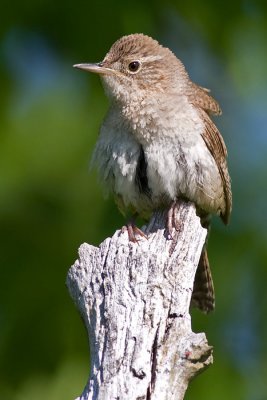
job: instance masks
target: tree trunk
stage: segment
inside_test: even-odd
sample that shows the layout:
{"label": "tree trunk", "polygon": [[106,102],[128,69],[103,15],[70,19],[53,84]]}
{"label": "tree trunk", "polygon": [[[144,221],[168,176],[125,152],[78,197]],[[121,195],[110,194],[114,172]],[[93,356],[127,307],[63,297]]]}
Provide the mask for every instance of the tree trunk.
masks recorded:
{"label": "tree trunk", "polygon": [[129,242],[127,232],[116,231],[112,238],[107,238],[98,248],[84,243],[79,250],[79,258],[69,270],[67,284],[69,291],[85,323],[90,343],[91,369],[89,378],[83,393],[77,400],[182,400],[190,380],[212,362],[212,349],[208,344],[204,333],[193,333],[191,329],[191,319],[189,311],[195,273],[207,233],[196,214],[194,205],[190,203],[181,203],[176,212],[176,219],[178,223],[178,229],[172,233],[172,240],[168,239],[165,234],[166,212],[156,212],[145,229],[148,239],[141,237],[137,243]]}

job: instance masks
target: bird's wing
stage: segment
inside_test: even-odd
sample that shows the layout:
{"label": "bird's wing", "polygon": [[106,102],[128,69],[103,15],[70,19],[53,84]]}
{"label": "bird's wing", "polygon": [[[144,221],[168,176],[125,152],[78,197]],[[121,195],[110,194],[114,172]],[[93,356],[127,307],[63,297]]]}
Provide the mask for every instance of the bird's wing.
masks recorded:
{"label": "bird's wing", "polygon": [[204,88],[192,82],[191,81],[187,89],[187,91],[188,97],[190,102],[196,106],[204,110],[208,113],[210,114],[219,115],[222,113],[219,105],[215,99],[209,94],[209,89]]}
{"label": "bird's wing", "polygon": [[225,205],[225,210],[221,213],[221,217],[224,223],[227,224],[231,213],[232,205],[232,199],[231,184],[226,161],[227,154],[227,150],[223,139],[219,131],[208,115],[205,109],[199,108],[203,121],[204,119],[205,128],[202,134],[202,136],[205,142],[217,165],[223,184],[224,189]]}

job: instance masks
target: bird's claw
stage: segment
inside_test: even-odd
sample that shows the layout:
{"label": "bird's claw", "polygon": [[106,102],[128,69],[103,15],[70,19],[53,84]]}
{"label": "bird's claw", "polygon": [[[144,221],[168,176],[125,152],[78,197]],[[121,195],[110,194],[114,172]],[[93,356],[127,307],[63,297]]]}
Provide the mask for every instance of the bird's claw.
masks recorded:
{"label": "bird's claw", "polygon": [[144,239],[148,239],[146,234],[132,222],[131,222],[124,226],[123,226],[121,231],[124,232],[127,230],[128,234],[129,241],[133,242],[134,243],[139,243],[137,242],[141,239],[137,239],[137,236],[140,236],[146,238]]}
{"label": "bird's claw", "polygon": [[174,228],[177,231],[179,227],[178,223],[176,219],[176,212],[179,206],[179,204],[178,203],[174,201],[171,205],[169,209],[168,209],[166,225],[166,235],[168,240],[172,240],[173,238],[172,232]]}

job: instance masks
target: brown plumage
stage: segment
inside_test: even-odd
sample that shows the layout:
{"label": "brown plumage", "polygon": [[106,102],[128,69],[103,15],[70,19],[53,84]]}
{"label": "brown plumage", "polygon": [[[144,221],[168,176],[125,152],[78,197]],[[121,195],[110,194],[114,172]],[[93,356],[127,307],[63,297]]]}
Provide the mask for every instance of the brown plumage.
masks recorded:
{"label": "brown plumage", "polygon": [[[219,105],[211,96],[208,89],[204,88],[192,83],[192,88],[189,92],[189,99],[192,104],[198,108],[205,123],[205,129],[202,134],[202,136],[211,154],[215,160],[223,182],[224,192],[224,206],[220,213],[220,217],[226,225],[229,221],[232,208],[232,197],[230,177],[228,171],[226,159],[227,155],[227,150],[223,139],[219,131],[209,116],[210,114],[219,115],[222,113]],[[191,302],[191,304],[205,312],[209,312],[213,310],[215,306],[215,299],[214,286],[210,267],[208,257],[206,245],[205,245],[202,252],[195,278],[194,287]],[[202,219],[202,224],[209,230],[210,228],[210,224],[208,220]]]}
{"label": "brown plumage", "polygon": [[[210,152],[215,160],[223,182],[224,192],[224,206],[220,213],[220,217],[226,225],[229,221],[232,208],[232,197],[230,177],[228,171],[226,159],[227,157],[227,150],[223,139],[219,131],[211,119],[209,115],[220,115],[222,112],[218,103],[211,97],[209,89],[203,88],[192,82],[191,89],[188,94],[190,102],[196,107],[198,108],[205,123],[205,129],[202,134],[202,136]],[[208,257],[206,245],[205,245],[202,252],[195,278],[194,287],[191,302],[191,304],[205,312],[209,312],[213,310],[215,306],[215,299],[214,286],[210,267]],[[210,227],[209,221],[202,219],[202,223],[209,231]]]}
{"label": "brown plumage", "polygon": [[[105,187],[113,193],[121,209],[124,213],[128,210],[147,218],[157,208],[171,209],[171,205],[180,198],[187,199],[195,203],[203,225],[208,228],[211,214],[219,214],[224,223],[228,222],[232,207],[231,186],[226,162],[227,152],[223,139],[211,118],[212,114],[219,115],[221,111],[219,105],[211,96],[208,89],[199,86],[191,81],[181,61],[169,50],[151,38],[142,34],[133,34],[122,38],[115,42],[102,62],[98,64],[80,64],[76,67],[100,74],[107,94],[111,101],[111,106],[103,123],[94,153],[93,160],[97,166]],[[203,250],[196,276],[192,303],[206,313],[214,308],[214,291],[206,248],[206,245]]]}

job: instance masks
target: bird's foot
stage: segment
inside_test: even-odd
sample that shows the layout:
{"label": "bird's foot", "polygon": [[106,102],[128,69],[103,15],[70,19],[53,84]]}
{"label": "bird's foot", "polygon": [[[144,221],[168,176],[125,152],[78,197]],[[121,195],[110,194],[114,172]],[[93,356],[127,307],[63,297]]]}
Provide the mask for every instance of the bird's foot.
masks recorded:
{"label": "bird's foot", "polygon": [[179,203],[175,201],[171,204],[171,205],[169,209],[168,209],[166,225],[166,231],[167,239],[169,240],[173,239],[172,233],[173,229],[178,230],[179,224],[178,226],[178,222],[176,219],[176,211],[177,211],[179,207]]}
{"label": "bird's foot", "polygon": [[123,226],[121,231],[124,232],[127,230],[128,234],[129,241],[136,243],[141,239],[136,238],[138,237],[136,236],[145,237],[143,238],[147,239],[147,237],[145,233],[139,228],[136,226],[134,221],[132,220],[125,225],[127,226]]}

